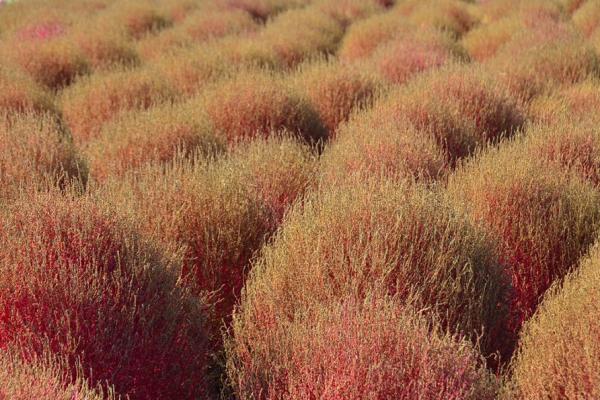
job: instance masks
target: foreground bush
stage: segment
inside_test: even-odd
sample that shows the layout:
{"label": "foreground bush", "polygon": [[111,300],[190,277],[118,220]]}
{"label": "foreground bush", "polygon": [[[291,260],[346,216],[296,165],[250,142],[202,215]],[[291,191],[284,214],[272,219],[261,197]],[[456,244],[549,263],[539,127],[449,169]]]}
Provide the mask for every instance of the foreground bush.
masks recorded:
{"label": "foreground bush", "polygon": [[52,400],[69,400],[74,399],[97,400],[115,400],[115,396],[109,392],[103,393],[103,391],[91,389],[85,380],[79,379],[73,382],[58,361],[52,357],[38,358],[26,363],[17,356],[7,353],[0,356],[0,399],[21,400],[41,399]]}
{"label": "foreground bush", "polygon": [[362,399],[479,399],[494,399],[494,386],[477,353],[469,343],[451,336],[432,326],[410,309],[389,300],[370,300],[366,301],[346,300],[308,309],[297,310],[292,320],[262,331],[263,320],[244,319],[244,315],[237,315],[234,324],[234,336],[228,340],[228,374],[237,397],[241,399],[304,399],[308,398],[357,400]]}
{"label": "foreground bush", "polygon": [[204,103],[203,107],[206,111],[218,134],[231,143],[247,138],[266,136],[275,131],[285,130],[300,137],[313,142],[325,138],[327,133],[317,113],[311,105],[285,84],[279,76],[266,71],[246,71],[239,74],[232,79],[217,83],[203,93]]}
{"label": "foreground bush", "polygon": [[307,98],[319,115],[321,120],[329,132],[329,137],[333,137],[339,124],[346,121],[354,110],[369,106],[380,90],[381,86],[375,74],[366,71],[362,68],[330,61],[320,61],[313,64],[303,65],[291,78],[293,87]]}
{"label": "foreground bush", "polygon": [[[404,301],[439,315],[445,327],[455,332],[461,332],[471,338],[484,327],[486,336],[481,340],[486,351],[493,347],[493,335],[504,314],[502,304],[505,286],[491,246],[461,215],[456,214],[436,195],[406,184],[370,180],[361,184],[336,185],[327,190],[309,196],[292,209],[274,240],[264,248],[261,256],[254,265],[247,283],[240,318],[255,325],[256,332],[277,329],[292,320],[296,312],[344,298],[364,298],[368,293],[391,294]],[[254,346],[258,358],[265,343],[259,340]]]}
{"label": "foreground bush", "polygon": [[132,111],[103,126],[99,137],[89,143],[85,148],[84,153],[88,159],[91,176],[98,180],[102,181],[111,176],[121,176],[130,170],[138,168],[146,164],[159,163],[164,163],[179,157],[193,157],[197,155],[209,155],[217,153],[224,149],[224,143],[215,135],[214,131],[203,114],[199,112],[193,101],[186,104],[168,104],[152,108],[148,110]]}
{"label": "foreground bush", "polygon": [[456,204],[466,208],[475,222],[495,238],[507,274],[511,277],[514,288],[511,301],[512,313],[511,329],[516,332],[535,310],[543,294],[552,284],[570,271],[595,238],[600,221],[597,192],[573,175],[527,156],[516,146],[505,145],[504,149],[494,150],[467,165],[450,178],[448,189],[450,196]]}
{"label": "foreground bush", "polygon": [[6,200],[14,199],[20,191],[32,191],[50,186],[63,186],[73,180],[80,180],[85,182],[87,175],[86,168],[78,156],[69,136],[65,134],[53,117],[33,114],[26,114],[14,116],[4,114],[0,116],[0,144],[3,154],[0,158],[0,203]]}
{"label": "foreground bush", "polygon": [[81,144],[98,136],[104,124],[123,112],[138,109],[146,109],[157,103],[174,98],[175,94],[171,88],[158,77],[145,70],[125,70],[92,75],[91,77],[82,80],[64,92],[61,99],[64,118],[71,131],[76,142]]}
{"label": "foreground bush", "polygon": [[598,297],[600,290],[600,248],[596,246],[582,262],[580,267],[566,278],[563,284],[556,284],[547,294],[544,301],[533,318],[525,325],[520,344],[520,348],[513,365],[512,380],[515,397],[519,399],[580,398],[595,398],[600,396],[600,346],[598,333],[600,332]]}
{"label": "foreground bush", "polygon": [[183,278],[197,289],[217,293],[217,316],[219,320],[228,316],[244,282],[246,268],[255,251],[260,248],[267,235],[274,229],[272,216],[265,206],[246,185],[240,173],[226,165],[197,162],[175,161],[171,167],[154,166],[122,180],[110,182],[102,190],[102,196],[115,204],[118,209],[140,223],[140,232],[161,244],[164,251],[174,257],[181,257],[184,263]]}
{"label": "foreground bush", "polygon": [[0,256],[0,311],[0,348],[16,346],[24,353],[39,354],[47,349],[68,361],[73,377],[77,363],[92,386],[110,382],[118,393],[134,399],[194,399],[209,394],[208,368],[211,334],[208,328],[208,308],[202,298],[194,297],[176,285],[176,278],[160,255],[146,244],[111,211],[93,203],[86,197],[75,198],[70,195],[43,194],[18,203],[5,211],[0,230],[0,242],[3,250]]}

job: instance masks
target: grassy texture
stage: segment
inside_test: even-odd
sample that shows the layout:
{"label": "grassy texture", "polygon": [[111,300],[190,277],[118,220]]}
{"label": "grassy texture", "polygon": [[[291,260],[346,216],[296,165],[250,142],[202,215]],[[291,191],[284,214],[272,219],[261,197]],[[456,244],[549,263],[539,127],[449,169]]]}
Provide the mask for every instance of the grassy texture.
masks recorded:
{"label": "grassy texture", "polygon": [[16,204],[4,212],[0,234],[3,252],[0,261],[2,293],[0,297],[0,348],[17,345],[24,354],[42,355],[46,349],[65,358],[72,370],[80,362],[83,373],[94,384],[104,384],[109,378],[118,392],[133,399],[194,398],[208,394],[207,370],[210,333],[207,322],[209,310],[200,297],[194,297],[176,285],[175,277],[165,266],[160,255],[141,240],[109,211],[85,198],[44,194]]}
{"label": "grassy texture", "polygon": [[[496,385],[482,365],[482,361],[469,343],[446,334],[426,321],[409,308],[401,306],[396,301],[371,299],[366,301],[348,300],[297,312],[293,321],[287,321],[260,334],[242,321],[235,320],[236,341],[229,344],[228,351],[230,355],[228,366],[229,377],[239,399],[289,399],[310,398],[333,399],[415,399],[493,399]],[[257,341],[264,342],[267,348],[262,350],[259,357],[249,351]]]}
{"label": "grassy texture", "polygon": [[372,295],[392,295],[438,316],[446,328],[469,336],[484,328],[486,337],[481,340],[487,350],[493,347],[495,330],[503,319],[503,302],[506,286],[490,243],[459,214],[455,213],[440,197],[419,187],[389,182],[368,181],[368,185],[337,185],[310,196],[292,210],[272,243],[267,245],[251,271],[240,308],[233,317],[242,331],[234,331],[234,337],[251,335],[257,340],[246,345],[251,356],[244,366],[269,379],[271,369],[260,363],[270,350],[272,343],[258,338],[265,330],[278,329],[280,325],[293,321],[297,312],[332,303],[345,298],[362,299]]}
{"label": "grassy texture", "polygon": [[549,291],[535,316],[527,323],[521,338],[519,352],[514,360],[511,390],[515,398],[522,399],[570,398],[592,398],[600,396],[600,377],[599,372],[600,349],[598,340],[600,329],[598,321],[598,305],[597,298],[600,288],[600,277],[598,265],[600,258],[599,247],[595,246],[587,257],[583,260],[578,270],[566,277],[563,283],[557,284]]}
{"label": "grassy texture", "polygon": [[598,126],[600,56],[599,1],[587,0],[21,0],[6,4],[0,0],[0,399],[101,400],[220,399],[546,399],[598,397],[594,291],[597,248],[582,262],[600,229],[600,136]]}
{"label": "grassy texture", "polygon": [[516,159],[512,156],[518,153],[518,147],[507,146],[499,150],[494,150],[467,165],[451,177],[448,187],[449,195],[458,206],[466,208],[473,220],[493,237],[508,275],[512,281],[511,309],[512,319],[509,329],[516,333],[524,321],[532,315],[545,291],[557,280],[565,276],[575,265],[595,239],[599,221],[598,194],[594,189],[573,175],[523,154]]}

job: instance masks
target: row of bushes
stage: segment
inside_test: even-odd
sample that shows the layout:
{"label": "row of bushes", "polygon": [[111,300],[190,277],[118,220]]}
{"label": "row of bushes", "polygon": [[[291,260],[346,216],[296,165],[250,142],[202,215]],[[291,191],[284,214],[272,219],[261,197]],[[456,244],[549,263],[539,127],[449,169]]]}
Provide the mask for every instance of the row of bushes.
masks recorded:
{"label": "row of bushes", "polygon": [[[459,1],[369,1],[239,0],[229,1],[121,2],[89,1],[68,4],[72,12],[41,17],[23,4],[1,11],[0,122],[0,248],[0,398],[114,398],[149,399],[234,397],[241,399],[349,398],[458,399],[596,397],[599,391],[596,309],[598,251],[600,142],[594,115],[598,94],[598,56],[594,45],[596,1],[494,1],[476,5]],[[91,23],[76,22],[85,15]]]}

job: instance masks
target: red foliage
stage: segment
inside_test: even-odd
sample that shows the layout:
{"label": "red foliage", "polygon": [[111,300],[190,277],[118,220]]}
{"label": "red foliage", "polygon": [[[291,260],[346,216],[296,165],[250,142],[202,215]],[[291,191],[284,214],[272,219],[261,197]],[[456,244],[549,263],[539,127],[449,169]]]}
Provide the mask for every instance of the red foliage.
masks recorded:
{"label": "red foliage", "polygon": [[158,255],[144,245],[115,218],[86,199],[65,199],[49,195],[43,195],[13,208],[0,227],[0,240],[3,249],[0,255],[0,285],[4,288],[0,295],[0,349],[17,344],[25,354],[39,354],[47,350],[66,358],[73,368],[72,375],[76,376],[76,363],[81,362],[84,372],[93,385],[111,381],[120,394],[128,394],[131,399],[193,399],[206,394],[208,389],[206,374],[209,345],[202,303],[191,298],[175,286],[175,279],[167,272]]}

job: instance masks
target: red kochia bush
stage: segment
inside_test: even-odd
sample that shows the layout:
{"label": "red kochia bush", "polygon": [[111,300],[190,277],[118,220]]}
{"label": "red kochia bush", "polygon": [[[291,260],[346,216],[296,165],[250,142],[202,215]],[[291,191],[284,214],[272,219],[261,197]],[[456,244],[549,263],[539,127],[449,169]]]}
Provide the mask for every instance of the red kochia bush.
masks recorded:
{"label": "red kochia bush", "polygon": [[334,135],[339,124],[347,120],[354,110],[369,106],[380,91],[381,83],[372,71],[352,65],[326,61],[320,61],[301,66],[298,72],[291,76],[292,85],[309,100],[316,110],[328,130],[330,138]]}
{"label": "red kochia bush", "polygon": [[600,197],[596,191],[575,176],[527,155],[516,141],[499,150],[494,150],[467,165],[450,178],[448,190],[455,203],[466,208],[474,221],[495,238],[507,274],[511,277],[514,289],[511,302],[512,312],[512,331],[517,332],[523,321],[532,315],[545,291],[555,280],[560,279],[569,272],[596,237],[596,232],[600,224]]}
{"label": "red kochia bush", "polygon": [[564,279],[564,283],[555,285],[547,294],[538,311],[526,325],[521,339],[519,351],[513,361],[511,381],[514,398],[520,400],[565,399],[594,399],[600,397],[600,249],[597,244],[575,271]]}
{"label": "red kochia bush", "polygon": [[284,129],[308,141],[315,141],[325,138],[327,133],[317,113],[311,105],[285,84],[279,76],[266,71],[250,71],[241,73],[234,78],[217,84],[204,92],[204,107],[216,129],[216,131],[233,144],[241,139],[258,136],[267,136],[272,132]]}
{"label": "red kochia bush", "polygon": [[190,295],[176,285],[176,276],[158,253],[144,243],[111,212],[92,202],[89,198],[55,194],[42,194],[18,203],[6,210],[0,224],[0,288],[0,349],[16,346],[25,354],[34,355],[48,351],[67,360],[75,377],[78,363],[92,386],[109,381],[119,393],[134,399],[187,399],[206,398],[208,392],[207,369],[209,353],[208,308],[203,300]]}
{"label": "red kochia bush", "polygon": [[409,121],[419,129],[434,136],[447,153],[449,159],[453,162],[472,153],[476,148],[484,146],[489,142],[498,142],[502,137],[512,135],[525,121],[525,116],[520,106],[496,80],[476,65],[453,65],[417,78],[406,86],[392,93],[386,98],[374,105],[373,110],[383,116],[388,115],[388,121]]}
{"label": "red kochia bush", "polygon": [[22,191],[30,192],[52,186],[63,187],[71,181],[80,179],[83,183],[87,178],[87,169],[77,154],[70,137],[63,131],[53,116],[33,114],[27,114],[13,115],[0,113],[0,148],[2,152],[0,159],[0,202],[13,199]]}
{"label": "red kochia bush", "polygon": [[183,260],[184,266],[183,277],[195,288],[217,293],[218,302],[216,311],[218,320],[228,317],[244,282],[246,269],[255,251],[261,247],[267,234],[274,229],[272,214],[247,186],[247,170],[234,168],[227,162],[216,162],[177,160],[167,167],[160,165],[150,167],[126,179],[116,180],[102,188],[102,197],[115,204],[117,208],[140,223],[140,232],[158,242],[164,252]]}
{"label": "red kochia bush", "polygon": [[563,169],[572,171],[595,186],[600,188],[600,135],[597,118],[590,118],[582,121],[574,121],[567,119],[558,120],[550,125],[538,124],[530,126],[527,130],[522,145],[528,157],[533,157],[551,163],[557,164]]}
{"label": "red kochia bush", "polygon": [[[484,329],[481,341],[486,353],[494,348],[496,335],[505,315],[502,304],[506,286],[492,246],[463,216],[453,211],[437,194],[401,181],[367,180],[360,183],[332,185],[305,197],[287,215],[275,239],[266,245],[250,273],[236,318],[243,324],[251,324],[255,334],[284,326],[293,320],[296,312],[335,302],[348,297],[362,299],[370,293],[390,294],[440,317],[445,328],[473,338]],[[248,343],[257,363],[269,350],[270,344],[262,340]],[[263,373],[268,375],[271,368],[266,366]]]}
{"label": "red kochia bush", "polygon": [[372,61],[381,74],[391,83],[402,84],[420,72],[430,69],[437,68],[451,61],[465,58],[464,52],[451,38],[443,33],[433,30],[419,30],[413,33],[398,36],[379,48],[373,55]]}
{"label": "red kochia bush", "polygon": [[[470,343],[442,332],[409,308],[390,300],[370,300],[363,302],[350,299],[296,312],[295,319],[275,329],[255,330],[255,321],[234,321],[235,335],[228,345],[228,371],[230,380],[239,399],[266,399],[379,400],[396,399],[403,400],[466,399],[479,400],[494,399],[495,383],[482,365],[481,359]],[[269,347],[264,357],[258,358],[251,351],[257,341]]]}
{"label": "red kochia bush", "polygon": [[55,400],[117,400],[111,390],[92,389],[84,379],[72,379],[59,360],[52,356],[36,357],[32,360],[24,361],[20,356],[7,352],[0,355],[0,400],[30,400],[34,399]]}
{"label": "red kochia bush", "polygon": [[15,113],[32,112],[36,113],[45,112],[55,112],[56,108],[53,103],[51,95],[34,81],[33,79],[20,71],[3,66],[0,66],[0,113]]}

